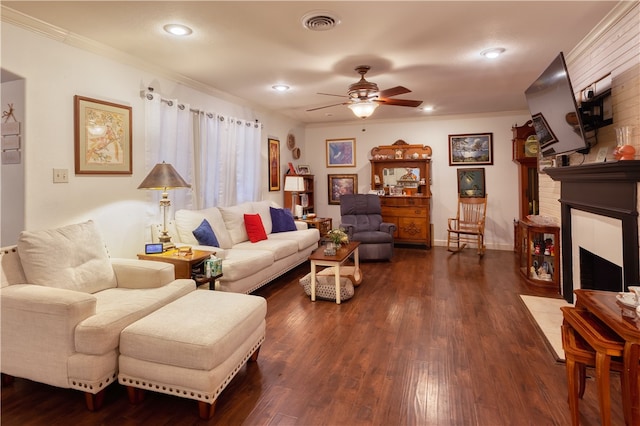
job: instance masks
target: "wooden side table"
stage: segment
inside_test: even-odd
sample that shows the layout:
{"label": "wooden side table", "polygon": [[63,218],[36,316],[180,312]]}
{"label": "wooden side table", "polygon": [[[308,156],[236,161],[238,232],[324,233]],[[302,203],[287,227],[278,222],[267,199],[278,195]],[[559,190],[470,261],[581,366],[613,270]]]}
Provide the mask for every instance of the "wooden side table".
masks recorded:
{"label": "wooden side table", "polygon": [[312,228],[316,228],[320,231],[320,236],[323,237],[332,229],[332,218],[321,218],[318,217],[310,219],[295,219],[301,221],[307,223],[308,226]]}
{"label": "wooden side table", "polygon": [[174,264],[175,270],[175,278],[177,279],[181,278],[192,279],[192,268],[199,263],[210,257],[215,252],[197,250],[193,250],[191,254],[185,255],[179,255],[179,251],[177,249],[155,254],[138,254],[137,257],[142,260],[150,260]]}

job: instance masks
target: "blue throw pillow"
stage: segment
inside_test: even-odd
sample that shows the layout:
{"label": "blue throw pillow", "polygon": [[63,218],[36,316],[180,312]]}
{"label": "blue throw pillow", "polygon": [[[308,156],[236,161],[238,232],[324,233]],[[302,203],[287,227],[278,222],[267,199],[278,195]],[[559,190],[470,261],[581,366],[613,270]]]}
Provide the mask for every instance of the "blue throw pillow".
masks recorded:
{"label": "blue throw pillow", "polygon": [[205,218],[198,227],[192,232],[195,237],[200,245],[219,247],[219,243],[215,234],[213,230],[208,221]]}
{"label": "blue throw pillow", "polygon": [[291,231],[295,231],[297,230],[293,216],[290,211],[285,209],[277,208],[270,207],[270,212],[272,223],[272,233],[275,233]]}

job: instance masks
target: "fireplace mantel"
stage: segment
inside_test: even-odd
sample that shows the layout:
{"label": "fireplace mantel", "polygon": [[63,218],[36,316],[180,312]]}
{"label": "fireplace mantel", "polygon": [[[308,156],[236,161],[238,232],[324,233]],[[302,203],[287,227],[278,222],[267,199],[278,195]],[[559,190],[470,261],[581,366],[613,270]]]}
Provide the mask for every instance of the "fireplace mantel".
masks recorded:
{"label": "fireplace mantel", "polygon": [[552,179],[561,182],[561,223],[562,255],[562,285],[564,299],[573,302],[573,291],[571,209],[583,210],[595,214],[620,219],[622,223],[623,240],[624,288],[639,283],[638,229],[637,190],[640,179],[640,161],[635,160],[607,163],[594,163],[585,165],[550,168],[544,170]]}

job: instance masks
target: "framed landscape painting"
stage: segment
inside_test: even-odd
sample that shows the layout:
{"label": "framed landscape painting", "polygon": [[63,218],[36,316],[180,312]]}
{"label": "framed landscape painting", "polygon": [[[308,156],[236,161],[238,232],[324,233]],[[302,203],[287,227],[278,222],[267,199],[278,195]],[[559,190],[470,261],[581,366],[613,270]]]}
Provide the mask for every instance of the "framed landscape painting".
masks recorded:
{"label": "framed landscape painting", "polygon": [[485,188],[485,179],[484,168],[468,168],[464,169],[457,169],[458,191],[461,198],[471,198],[473,197],[484,198],[486,193]]}
{"label": "framed landscape painting", "polygon": [[480,133],[478,134],[465,134],[449,135],[449,166],[479,165],[493,165],[493,150],[492,141],[493,137],[492,133]]}
{"label": "framed landscape painting", "polygon": [[330,139],[326,140],[326,159],[327,167],[356,167],[355,156],[355,138],[348,138],[346,139]]}
{"label": "framed landscape painting", "polygon": [[357,174],[330,174],[328,177],[328,204],[340,204],[340,195],[353,194],[357,193]]}
{"label": "framed landscape painting", "polygon": [[75,95],[74,100],[74,130],[75,174],[132,174],[132,107]]}

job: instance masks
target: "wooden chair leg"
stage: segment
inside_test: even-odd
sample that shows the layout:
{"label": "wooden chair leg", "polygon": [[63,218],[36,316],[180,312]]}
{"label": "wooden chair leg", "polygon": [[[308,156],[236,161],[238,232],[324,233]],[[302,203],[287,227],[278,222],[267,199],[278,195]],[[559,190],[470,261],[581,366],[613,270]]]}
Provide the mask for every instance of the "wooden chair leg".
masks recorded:
{"label": "wooden chair leg", "polygon": [[99,410],[102,406],[104,402],[105,392],[106,394],[106,389],[102,389],[102,390],[95,394],[90,393],[85,391],[85,401],[88,411],[95,411]]}
{"label": "wooden chair leg", "polygon": [[215,400],[210,404],[202,401],[198,401],[199,415],[200,418],[204,420],[208,420],[212,418],[215,412],[215,408],[217,400]]}

